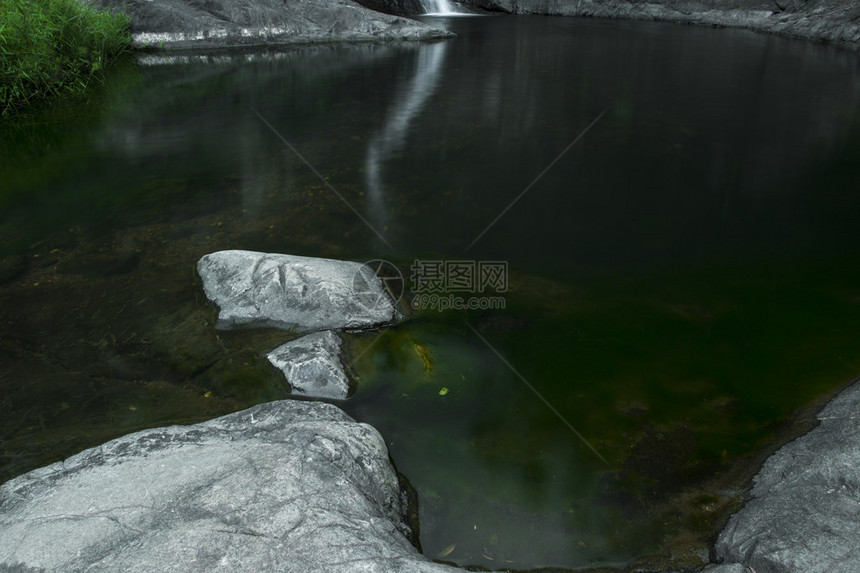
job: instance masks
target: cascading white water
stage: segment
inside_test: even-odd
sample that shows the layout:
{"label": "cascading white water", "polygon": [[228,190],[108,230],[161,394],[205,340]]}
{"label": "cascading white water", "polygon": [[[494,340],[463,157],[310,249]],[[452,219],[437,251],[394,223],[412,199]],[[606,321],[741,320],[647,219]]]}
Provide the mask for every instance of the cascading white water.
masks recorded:
{"label": "cascading white water", "polygon": [[452,14],[456,12],[448,0],[420,0],[423,8],[427,14]]}

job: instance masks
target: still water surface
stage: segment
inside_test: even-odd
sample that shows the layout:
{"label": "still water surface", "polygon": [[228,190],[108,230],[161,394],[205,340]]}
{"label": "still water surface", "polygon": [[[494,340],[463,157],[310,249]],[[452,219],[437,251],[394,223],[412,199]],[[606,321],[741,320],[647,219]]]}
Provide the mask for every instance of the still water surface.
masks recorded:
{"label": "still water surface", "polygon": [[[771,443],[791,412],[860,374],[860,232],[860,67],[856,56],[835,49],[740,31],[592,20],[502,17],[432,19],[460,34],[455,40],[421,44],[341,45],[263,52],[143,57],[116,69],[90,101],[72,101],[4,122],[0,175],[0,481],[137,428],[201,420],[289,394],[289,388],[262,356],[288,336],[272,330],[214,333],[214,310],[203,298],[193,263],[206,252],[237,248],[356,260],[387,259],[409,273],[414,260],[507,261],[509,285],[504,310],[440,312],[427,308],[387,331],[347,336],[358,391],[341,407],[382,431],[397,466],[417,491],[423,552],[432,558],[492,568],[571,567],[625,563],[647,555],[670,554],[676,563],[695,563],[718,520],[737,500],[745,462]],[[273,129],[327,180],[324,184]]]}

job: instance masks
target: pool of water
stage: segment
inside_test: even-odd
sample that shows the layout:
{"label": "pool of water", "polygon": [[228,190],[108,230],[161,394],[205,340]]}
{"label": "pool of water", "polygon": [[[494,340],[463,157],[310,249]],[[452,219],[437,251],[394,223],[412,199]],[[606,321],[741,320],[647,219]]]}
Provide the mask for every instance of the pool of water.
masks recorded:
{"label": "pool of water", "polygon": [[395,463],[417,492],[422,549],[430,558],[491,568],[582,567],[631,563],[648,555],[651,563],[694,564],[706,558],[706,541],[736,502],[757,454],[771,446],[792,412],[860,375],[860,233],[855,232],[860,203],[860,67],[855,53],[746,32],[643,23],[533,17],[433,18],[460,34],[453,40],[424,44],[335,45],[252,52],[140,56],[117,67],[88,99],[69,100],[3,121],[0,155],[0,481],[135,429],[201,420],[290,395],[289,387],[263,356],[287,336],[272,330],[215,333],[213,308],[203,296],[193,265],[204,253],[231,248],[394,263],[410,284],[416,262],[505,262],[507,290],[453,294],[501,300],[504,308],[446,311],[404,307],[408,320],[384,331],[347,335],[347,360],[359,383],[343,409],[383,432]]}

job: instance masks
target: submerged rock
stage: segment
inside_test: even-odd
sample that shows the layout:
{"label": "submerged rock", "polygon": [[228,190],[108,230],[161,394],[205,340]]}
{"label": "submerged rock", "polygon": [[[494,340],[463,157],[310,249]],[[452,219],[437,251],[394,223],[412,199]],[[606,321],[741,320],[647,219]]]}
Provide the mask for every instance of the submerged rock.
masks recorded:
{"label": "submerged rock", "polygon": [[395,571],[438,572],[457,570],[427,561],[408,541],[409,530],[403,519],[405,503],[383,439],[372,427],[355,422],[332,404],[282,401],[265,404],[200,424],[153,429],[122,437],[53,465],[29,472],[0,486],[0,571],[134,571],[138,572],[195,571],[273,571],[308,572]]}
{"label": "submerged rock", "polygon": [[0,285],[16,279],[23,275],[27,269],[27,262],[25,258],[19,255],[12,255],[0,258]]}
{"label": "submerged rock", "polygon": [[218,252],[202,257],[197,266],[207,297],[220,307],[216,328],[223,329],[272,327],[304,332],[338,329],[363,329],[391,323],[396,319],[396,310],[381,281],[367,265],[353,262],[236,250]]}
{"label": "submerged rock", "polygon": [[267,355],[268,360],[277,368],[284,373],[294,392],[311,397],[338,399],[346,399],[349,391],[349,381],[340,360],[341,340],[333,331],[324,331],[306,335],[280,346]]}
{"label": "submerged rock", "polygon": [[449,37],[454,34],[407,18],[376,12],[349,0],[157,0],[94,0],[94,5],[100,8],[125,13],[130,17],[133,43],[136,48],[175,49],[266,45],[342,41],[414,40]]}
{"label": "submerged rock", "polygon": [[[860,572],[860,439],[860,383],[856,383],[831,401],[819,415],[820,425],[809,433],[784,446],[768,459],[754,480],[750,501],[732,517],[718,538],[715,549],[717,561],[753,567],[757,572]],[[705,570],[713,573],[732,570],[712,568]]]}

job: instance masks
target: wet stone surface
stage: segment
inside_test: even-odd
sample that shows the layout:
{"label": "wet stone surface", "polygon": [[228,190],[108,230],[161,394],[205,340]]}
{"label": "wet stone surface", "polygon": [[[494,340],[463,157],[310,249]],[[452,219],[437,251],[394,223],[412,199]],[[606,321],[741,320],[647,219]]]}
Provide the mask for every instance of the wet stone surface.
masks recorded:
{"label": "wet stone surface", "polygon": [[332,329],[358,329],[374,327],[393,322],[395,318],[395,308],[385,291],[383,284],[368,266],[353,262],[236,250],[215,252],[200,259],[197,266],[207,297],[221,308],[216,326],[220,329],[267,327],[281,328],[295,332],[309,332]]}
{"label": "wet stone surface", "polygon": [[346,399],[349,392],[349,380],[342,365],[340,356],[341,346],[341,339],[333,331],[323,331],[303,336],[280,346],[267,355],[268,360],[285,375],[294,392],[310,397],[337,399]]}
{"label": "wet stone surface", "polygon": [[716,542],[716,557],[721,561],[751,566],[757,571],[787,572],[796,571],[834,571],[847,573],[860,570],[860,475],[857,469],[860,465],[860,383],[856,383],[831,401],[817,417],[821,424],[810,432],[784,446],[768,459],[754,481],[750,499],[741,511],[732,516]]}
{"label": "wet stone surface", "polygon": [[280,400],[199,424],[153,429],[125,436],[9,481],[0,490],[0,571],[237,571],[395,571],[440,572],[452,569],[426,560],[407,540],[413,534],[405,524],[406,502],[382,438],[371,426],[357,423],[332,405]]}
{"label": "wet stone surface", "polygon": [[312,3],[298,0],[258,0],[252,3],[246,3],[239,0],[209,0],[205,2],[187,2],[180,0],[164,0],[156,3],[144,0],[97,0],[96,5],[105,9],[122,11],[130,17],[132,36],[136,48],[163,49],[211,48],[342,41],[417,40],[452,36],[447,32],[407,18],[375,12],[348,0],[316,0]]}

